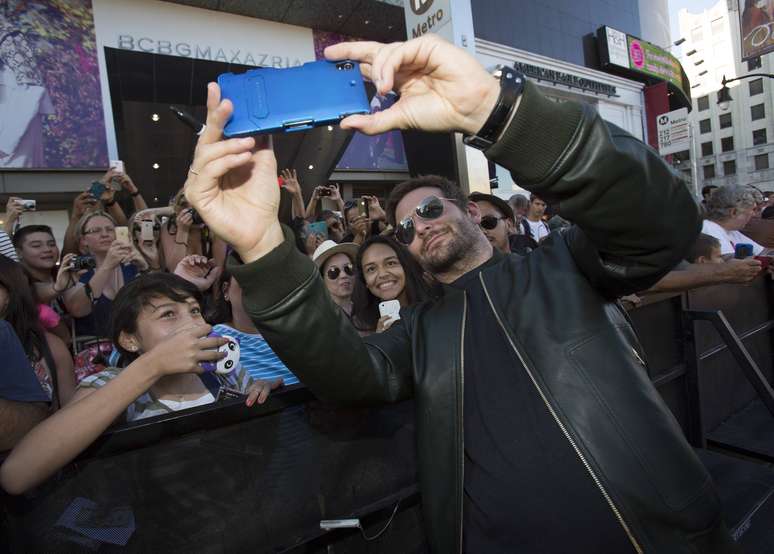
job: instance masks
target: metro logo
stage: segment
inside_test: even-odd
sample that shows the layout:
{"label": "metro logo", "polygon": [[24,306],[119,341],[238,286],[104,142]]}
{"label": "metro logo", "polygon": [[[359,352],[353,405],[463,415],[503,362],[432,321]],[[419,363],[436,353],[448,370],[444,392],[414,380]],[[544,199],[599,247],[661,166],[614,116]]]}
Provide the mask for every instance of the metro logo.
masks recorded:
{"label": "metro logo", "polygon": [[413,13],[417,15],[421,15],[428,11],[433,4],[433,0],[410,0],[410,6]]}
{"label": "metro logo", "polygon": [[[443,9],[439,9],[438,11],[428,16],[425,22],[417,23],[416,27],[411,28],[412,38],[417,38],[431,31],[436,26],[440,26],[444,17],[444,13]],[[428,2],[432,4],[432,1]],[[413,8],[413,2],[412,4],[412,10]],[[420,0],[413,0],[418,1]]]}

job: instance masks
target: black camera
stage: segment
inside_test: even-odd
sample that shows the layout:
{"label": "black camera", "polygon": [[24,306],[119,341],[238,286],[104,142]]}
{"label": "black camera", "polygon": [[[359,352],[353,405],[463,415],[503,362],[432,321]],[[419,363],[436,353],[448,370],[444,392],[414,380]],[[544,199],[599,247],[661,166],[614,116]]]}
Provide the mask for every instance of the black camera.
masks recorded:
{"label": "black camera", "polygon": [[330,188],[324,187],[322,188],[321,188],[318,195],[321,197],[326,196],[331,196],[332,192]]}
{"label": "black camera", "polygon": [[72,271],[88,270],[95,269],[96,265],[96,261],[94,257],[90,255],[84,256],[77,256],[73,259],[72,266]]}
{"label": "black camera", "polygon": [[192,219],[192,223],[195,225],[203,225],[204,223],[203,219],[201,217],[195,209],[191,208],[190,211]]}

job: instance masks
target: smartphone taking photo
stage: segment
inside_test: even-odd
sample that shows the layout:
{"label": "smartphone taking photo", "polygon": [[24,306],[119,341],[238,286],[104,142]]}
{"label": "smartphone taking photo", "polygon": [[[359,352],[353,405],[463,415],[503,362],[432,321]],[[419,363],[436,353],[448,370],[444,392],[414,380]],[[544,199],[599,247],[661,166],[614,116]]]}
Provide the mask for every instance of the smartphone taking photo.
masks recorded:
{"label": "smartphone taking photo", "polygon": [[358,201],[358,214],[363,217],[368,218],[369,214],[369,202],[367,198],[361,197]]}
{"label": "smartphone taking photo", "polygon": [[116,226],[115,229],[116,240],[128,243],[129,241],[129,232],[128,227],[124,226]]}
{"label": "smartphone taking photo", "polygon": [[370,113],[370,108],[359,64],[348,60],[335,62],[321,60],[290,68],[256,68],[240,74],[229,73],[221,74],[218,78],[222,99],[229,99],[234,106],[233,114],[224,129],[224,135],[228,138],[267,133],[300,131],[319,126],[335,124],[348,115]]}
{"label": "smartphone taking photo", "polygon": [[394,320],[400,319],[400,302],[397,300],[392,300],[388,301],[380,302],[378,306],[379,308],[380,317],[388,316]]}
{"label": "smartphone taking photo", "polygon": [[310,234],[314,234],[322,236],[326,241],[328,238],[328,229],[327,224],[323,221],[308,224]]}

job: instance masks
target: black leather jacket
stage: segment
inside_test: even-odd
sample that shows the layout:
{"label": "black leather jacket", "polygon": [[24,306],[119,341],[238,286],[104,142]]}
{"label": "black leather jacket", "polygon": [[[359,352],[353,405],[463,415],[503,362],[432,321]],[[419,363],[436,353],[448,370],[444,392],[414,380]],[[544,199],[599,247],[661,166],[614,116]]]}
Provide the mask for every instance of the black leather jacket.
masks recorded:
{"label": "black leather jacket", "polygon": [[[709,476],[681,434],[681,430],[649,380],[635,334],[614,298],[649,287],[676,264],[701,229],[697,207],[681,179],[648,146],[604,122],[591,107],[573,103],[555,105],[528,83],[519,110],[501,140],[487,151],[487,156],[512,171],[515,180],[548,201],[559,202],[562,215],[577,225],[551,237],[526,257],[506,255],[484,269],[480,275],[491,310],[525,368],[539,396],[632,542],[632,552],[675,553],[731,552],[736,549],[721,519],[718,499]],[[467,309],[465,292],[447,286],[441,299],[402,311],[402,319],[387,332],[361,339],[328,296],[314,264],[295,250],[290,234],[284,244],[249,266],[228,262],[244,291],[243,300],[257,327],[285,363],[314,393],[327,400],[365,405],[415,398],[420,482],[427,535],[435,553],[461,552],[464,454],[463,418],[463,334]]]}

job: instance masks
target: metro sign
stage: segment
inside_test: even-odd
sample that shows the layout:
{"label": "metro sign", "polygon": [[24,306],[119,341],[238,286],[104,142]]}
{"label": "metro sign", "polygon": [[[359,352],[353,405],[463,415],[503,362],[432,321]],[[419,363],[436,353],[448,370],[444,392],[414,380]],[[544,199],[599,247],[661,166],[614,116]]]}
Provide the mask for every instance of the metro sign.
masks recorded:
{"label": "metro sign", "polygon": [[413,13],[417,15],[421,15],[428,11],[433,4],[433,0],[410,0],[410,6]]}

